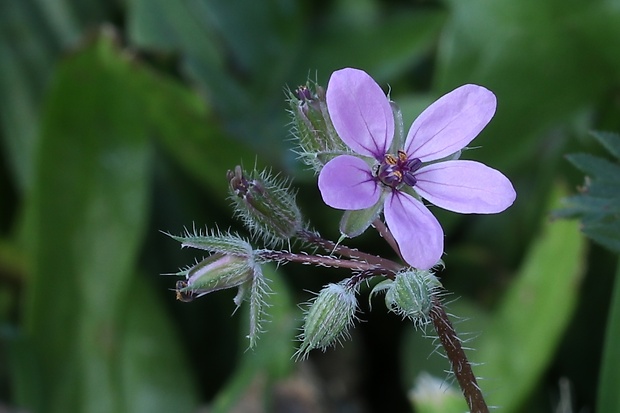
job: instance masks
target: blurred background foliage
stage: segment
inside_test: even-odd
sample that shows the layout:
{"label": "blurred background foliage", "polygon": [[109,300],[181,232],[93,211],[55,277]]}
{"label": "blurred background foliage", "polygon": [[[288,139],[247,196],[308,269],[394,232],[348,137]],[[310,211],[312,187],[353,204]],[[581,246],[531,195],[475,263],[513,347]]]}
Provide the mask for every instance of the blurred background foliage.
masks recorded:
{"label": "blurred background foliage", "polygon": [[[510,176],[519,194],[514,206],[498,216],[464,216],[436,211],[446,232],[446,269],[438,274],[451,294],[447,301],[475,361],[489,402],[505,412],[569,412],[618,411],[618,403],[597,406],[598,379],[617,256],[582,237],[577,222],[549,220],[550,212],[584,180],[563,158],[569,152],[605,153],[587,131],[620,131],[620,0],[529,0],[357,0],[315,1],[269,0],[0,0],[0,410],[38,412],[349,411],[440,411],[407,397],[419,374],[430,373],[448,388],[447,361],[436,354],[432,340],[375,303],[371,313],[363,290],[360,319],[350,342],[299,364],[291,360],[302,314],[297,305],[326,283],[347,276],[332,270],[293,266],[267,269],[273,290],[268,329],[255,351],[246,351],[244,309],[232,316],[234,291],[222,291],[188,304],[174,300],[174,278],[163,276],[198,259],[159,231],[179,233],[187,226],[243,229],[231,216],[224,174],[236,164],[265,166],[293,178],[305,216],[327,237],[336,238],[339,213],[321,204],[314,175],[294,159],[284,91],[312,79],[324,85],[332,71],[349,65],[369,72],[401,106],[407,124],[438,96],[464,83],[482,84],[496,93],[499,103],[496,117],[462,157],[483,161]],[[350,243],[365,250],[391,255],[379,238],[370,232]]]}

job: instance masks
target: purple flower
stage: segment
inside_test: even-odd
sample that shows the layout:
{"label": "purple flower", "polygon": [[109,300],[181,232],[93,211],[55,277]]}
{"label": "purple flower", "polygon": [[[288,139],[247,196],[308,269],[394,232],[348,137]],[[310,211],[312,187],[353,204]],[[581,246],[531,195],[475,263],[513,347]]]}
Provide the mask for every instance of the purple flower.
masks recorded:
{"label": "purple flower", "polygon": [[327,106],[334,127],[341,139],[359,156],[341,155],[328,162],[320,172],[318,183],[324,202],[333,208],[345,210],[358,210],[372,207],[381,201],[386,222],[397,242],[403,257],[408,264],[419,269],[428,269],[437,264],[443,252],[443,231],[438,221],[419,199],[423,198],[442,208],[461,213],[498,213],[509,207],[515,200],[516,194],[510,181],[498,171],[478,162],[463,160],[449,160],[434,162],[450,156],[467,146],[487,124],[496,112],[496,98],[492,92],[478,85],[464,85],[445,95],[428,107],[413,123],[404,142],[394,139],[395,121],[389,101],[379,85],[365,72],[357,69],[347,68],[332,73],[327,90]]}

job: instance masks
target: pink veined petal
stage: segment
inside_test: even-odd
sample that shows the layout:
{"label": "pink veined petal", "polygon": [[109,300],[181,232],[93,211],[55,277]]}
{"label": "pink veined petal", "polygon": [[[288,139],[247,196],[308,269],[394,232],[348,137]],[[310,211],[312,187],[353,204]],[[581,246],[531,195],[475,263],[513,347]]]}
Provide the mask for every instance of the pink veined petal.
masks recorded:
{"label": "pink veined petal", "polygon": [[336,209],[351,210],[356,210],[368,208],[374,205],[379,199],[381,193],[381,189],[372,176],[371,171],[367,163],[361,159],[348,155],[341,155],[328,162],[322,169],[319,175],[318,184],[323,200],[326,204]]}
{"label": "pink veined petal", "polygon": [[373,157],[382,160],[392,141],[394,133],[394,117],[388,100],[385,94],[378,84],[364,71],[350,68],[346,68],[333,73],[329,81],[326,94],[327,106],[334,128],[342,140],[352,149],[359,154]]}
{"label": "pink veined petal", "polygon": [[415,175],[417,181],[414,188],[418,194],[432,203],[442,208],[461,213],[498,213],[509,207],[516,198],[516,193],[510,180],[500,172],[479,162],[463,160],[456,160],[437,163],[422,167]]}
{"label": "pink veined petal", "polygon": [[443,231],[438,221],[428,209],[419,201],[407,194],[393,190],[391,195],[387,197],[384,206],[384,213],[387,224],[398,244],[403,257],[407,263],[416,268],[424,270],[433,267],[440,259],[443,253]]}
{"label": "pink veined petal", "polygon": [[426,162],[443,158],[452,154],[463,148],[471,142],[489,122],[495,113],[496,105],[496,96],[485,87],[469,84],[460,87],[445,95],[429,106],[413,123],[408,133],[405,144],[405,151],[410,157],[414,157]]}

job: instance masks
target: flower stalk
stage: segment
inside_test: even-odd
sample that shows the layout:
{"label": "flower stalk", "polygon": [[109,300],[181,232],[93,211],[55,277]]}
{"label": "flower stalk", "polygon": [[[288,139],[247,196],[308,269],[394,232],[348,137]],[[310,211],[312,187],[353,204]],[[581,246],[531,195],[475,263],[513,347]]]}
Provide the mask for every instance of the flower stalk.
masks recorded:
{"label": "flower stalk", "polygon": [[431,310],[429,314],[440,341],[445,350],[452,367],[452,371],[456,377],[471,413],[488,413],[489,409],[486,403],[471,366],[461,344],[461,341],[457,335],[440,300],[434,297]]}

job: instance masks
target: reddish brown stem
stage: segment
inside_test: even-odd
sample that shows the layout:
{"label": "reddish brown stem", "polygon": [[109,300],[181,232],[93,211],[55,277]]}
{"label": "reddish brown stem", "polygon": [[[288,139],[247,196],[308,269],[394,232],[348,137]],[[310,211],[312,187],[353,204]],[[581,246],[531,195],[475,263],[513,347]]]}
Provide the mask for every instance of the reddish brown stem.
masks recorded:
{"label": "reddish brown stem", "polygon": [[260,250],[257,251],[260,258],[268,261],[289,262],[294,262],[318,266],[340,268],[346,268],[354,271],[358,271],[367,275],[376,275],[393,276],[397,271],[382,267],[380,265],[369,263],[368,262],[314,255],[292,253],[284,251]]}
{"label": "reddish brown stem", "polygon": [[301,238],[320,247],[328,253],[337,253],[350,258],[367,262],[376,266],[381,266],[392,271],[396,272],[403,268],[404,266],[393,261],[374,255],[363,252],[334,242],[323,238],[318,234],[307,230],[301,230],[297,235]]}
{"label": "reddish brown stem", "polygon": [[469,407],[471,413],[488,413],[489,411],[470,364],[462,347],[459,339],[446,313],[442,304],[438,298],[434,298],[430,316],[438,336],[445,350],[463,394]]}

